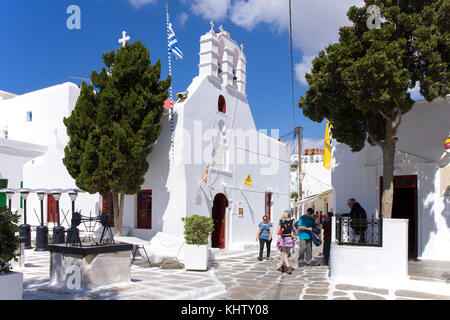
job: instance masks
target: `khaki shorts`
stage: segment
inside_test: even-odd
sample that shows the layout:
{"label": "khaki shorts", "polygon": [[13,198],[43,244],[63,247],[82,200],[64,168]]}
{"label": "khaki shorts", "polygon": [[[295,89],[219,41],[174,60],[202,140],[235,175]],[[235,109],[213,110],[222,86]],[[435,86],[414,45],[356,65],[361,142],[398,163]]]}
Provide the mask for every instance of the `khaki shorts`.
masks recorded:
{"label": "khaki shorts", "polygon": [[284,253],[288,255],[290,252],[291,248],[289,247],[280,247],[281,254],[282,253]]}

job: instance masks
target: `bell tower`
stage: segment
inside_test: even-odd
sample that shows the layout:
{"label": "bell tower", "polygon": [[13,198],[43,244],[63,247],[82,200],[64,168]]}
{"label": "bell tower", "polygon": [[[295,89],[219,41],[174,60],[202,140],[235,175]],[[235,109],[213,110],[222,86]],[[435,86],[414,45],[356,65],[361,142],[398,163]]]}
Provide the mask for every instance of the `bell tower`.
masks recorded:
{"label": "bell tower", "polygon": [[221,25],[219,31],[215,31],[213,22],[211,20],[211,30],[201,37],[200,42],[200,51],[199,76],[211,76],[221,82],[223,86],[227,86],[235,89],[244,94],[246,93],[246,58],[243,51],[243,45],[239,46],[230,36],[229,32],[225,31]]}

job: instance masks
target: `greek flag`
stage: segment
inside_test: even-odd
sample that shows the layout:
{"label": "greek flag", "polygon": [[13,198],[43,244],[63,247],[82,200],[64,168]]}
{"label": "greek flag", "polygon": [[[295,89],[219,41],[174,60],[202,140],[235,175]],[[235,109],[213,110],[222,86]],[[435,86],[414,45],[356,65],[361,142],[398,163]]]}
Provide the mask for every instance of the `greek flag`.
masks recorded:
{"label": "greek flag", "polygon": [[183,59],[183,54],[181,50],[179,48],[177,44],[177,42],[178,42],[176,38],[175,33],[173,30],[171,22],[170,24],[169,22],[167,27],[168,39],[168,43],[169,51],[174,55],[176,60],[181,59]]}

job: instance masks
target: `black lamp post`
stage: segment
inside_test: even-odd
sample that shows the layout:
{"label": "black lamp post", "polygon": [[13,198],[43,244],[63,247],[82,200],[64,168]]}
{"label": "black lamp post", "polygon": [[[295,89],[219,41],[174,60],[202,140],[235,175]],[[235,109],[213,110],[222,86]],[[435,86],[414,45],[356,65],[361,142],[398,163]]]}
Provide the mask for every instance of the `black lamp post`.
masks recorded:
{"label": "black lamp post", "polygon": [[[71,221],[73,220],[75,211],[75,202],[77,198],[79,192],[82,192],[82,190],[78,189],[73,189],[64,190],[65,192],[67,191],[71,200],[72,204],[72,216]],[[72,227],[68,229],[67,234],[67,241],[68,241],[73,238],[72,232],[74,232],[74,230]]]}
{"label": "black lamp post", "polygon": [[0,189],[0,193],[5,193],[7,197],[8,201],[8,206],[11,211],[12,211],[11,202],[12,204],[12,197],[17,191],[18,190],[7,188],[2,188],[4,189]]}
{"label": "black lamp post", "polygon": [[59,201],[63,190],[59,189],[55,189],[49,191],[53,196],[56,202],[56,206],[57,224],[58,225],[53,228],[53,244],[64,244],[65,242],[65,228],[61,226],[60,219]]}
{"label": "black lamp post", "polygon": [[41,219],[40,224],[41,225],[36,228],[36,246],[35,251],[48,251],[48,227],[44,225],[43,203],[47,190],[43,189],[35,190],[37,194],[40,201],[41,213]]}
{"label": "black lamp post", "polygon": [[5,192],[8,199],[8,206],[11,212],[12,212],[12,198],[14,194],[14,191],[11,189],[7,189],[9,190]]}
{"label": "black lamp post", "polygon": [[24,208],[23,215],[23,224],[20,225],[20,237],[24,239],[25,249],[32,249],[31,242],[31,227],[27,222],[27,198],[29,194],[30,190],[31,189],[27,189],[23,188],[23,189],[18,190],[22,196],[24,205],[23,210]]}

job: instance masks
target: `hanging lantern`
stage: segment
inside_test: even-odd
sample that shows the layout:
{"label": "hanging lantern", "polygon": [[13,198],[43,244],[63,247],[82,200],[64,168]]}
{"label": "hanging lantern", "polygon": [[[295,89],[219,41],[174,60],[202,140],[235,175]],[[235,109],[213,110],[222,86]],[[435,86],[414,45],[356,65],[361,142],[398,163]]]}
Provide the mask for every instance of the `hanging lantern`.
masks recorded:
{"label": "hanging lantern", "polygon": [[447,138],[444,143],[444,146],[447,152],[450,152],[450,133],[449,131],[449,136]]}

